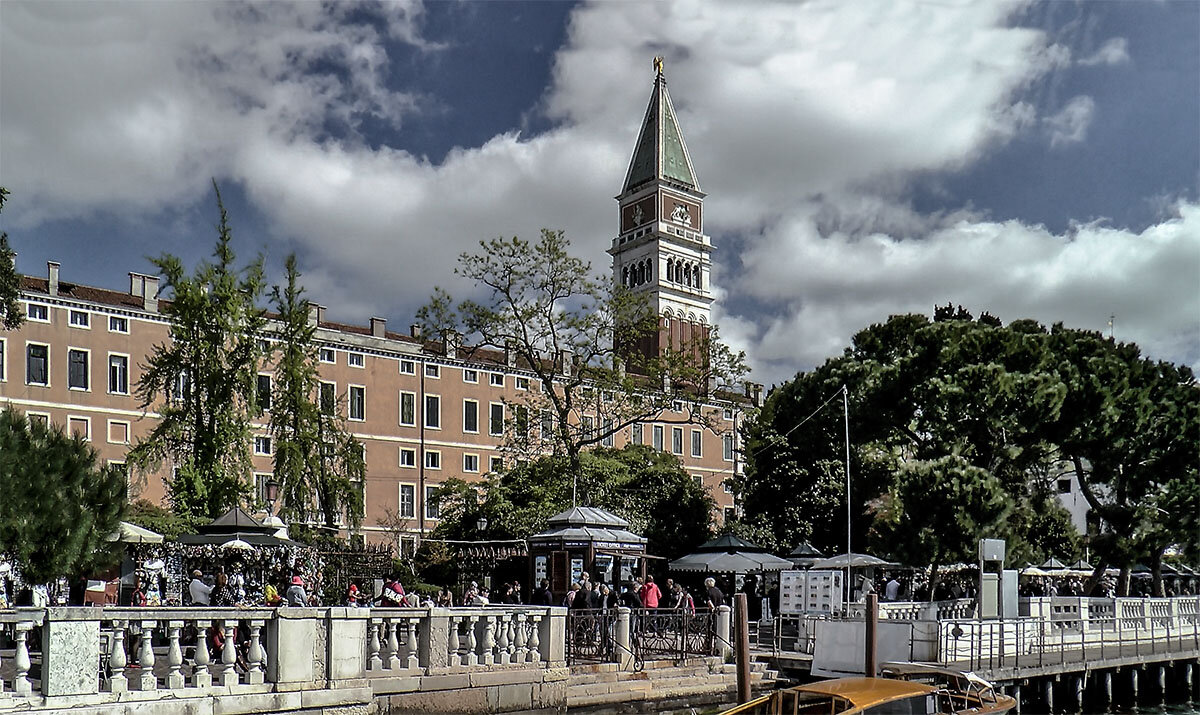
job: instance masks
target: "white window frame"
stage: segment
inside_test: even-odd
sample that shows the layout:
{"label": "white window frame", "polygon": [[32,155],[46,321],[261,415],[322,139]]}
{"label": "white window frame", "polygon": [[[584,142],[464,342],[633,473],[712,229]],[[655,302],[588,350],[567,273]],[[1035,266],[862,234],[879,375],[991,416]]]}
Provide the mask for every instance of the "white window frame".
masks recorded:
{"label": "white window frame", "polygon": [[[397,515],[399,518],[410,519],[416,518],[417,502],[417,485],[409,482],[399,482],[397,495],[398,499],[397,506]],[[412,497],[410,502],[411,508],[411,512],[405,513],[405,505],[404,494],[405,488],[411,491]]]}
{"label": "white window frame", "polygon": [[69,438],[74,436],[71,427],[72,420],[82,420],[86,426],[84,434],[84,440],[89,442],[92,441],[91,436],[91,418],[88,416],[68,414],[66,422],[66,433]]}
{"label": "white window frame", "polygon": [[7,370],[9,363],[7,349],[7,339],[0,336],[0,382],[7,382]]}
{"label": "white window frame", "polygon": [[[425,429],[438,430],[442,430],[441,409],[441,395],[437,394],[425,393],[422,408],[422,423]],[[430,398],[435,399],[437,410],[429,411],[429,402]],[[431,414],[436,416],[436,425],[430,425],[429,418]]]}
{"label": "white window frame", "polygon": [[[463,453],[463,460],[462,471],[465,473],[478,473],[480,466],[479,455],[476,453]],[[474,460],[474,468],[471,468],[468,464],[468,460]]]}
{"label": "white window frame", "polygon": [[614,447],[615,443],[615,432],[612,431],[615,424],[613,418],[605,418],[601,420],[601,431],[606,433],[601,439],[601,446],[606,447]]}
{"label": "white window frame", "polygon": [[33,411],[26,411],[25,414],[26,418],[32,424],[34,417],[44,419],[47,426],[51,426],[51,414],[47,412]]}
{"label": "white window frame", "polygon": [[424,372],[425,377],[431,379],[440,379],[440,365],[432,363],[425,363]]}
{"label": "white window frame", "polygon": [[690,437],[691,443],[691,456],[694,458],[703,458],[703,440],[702,431],[698,429],[692,429]]}
{"label": "white window frame", "polygon": [[[465,398],[463,401],[463,423],[462,428],[464,433],[469,434],[479,434],[479,420],[480,416],[479,409],[479,401],[474,399]],[[475,408],[475,424],[474,429],[469,429],[466,420],[468,403],[474,404]]]}
{"label": "white window frame", "polygon": [[[68,309],[68,325],[70,328],[91,330],[91,315],[87,310]],[[84,323],[75,323],[76,316],[82,316]]]}
{"label": "white window frame", "polygon": [[[432,497],[440,487],[441,485],[427,485],[425,487],[425,493],[423,496],[422,505],[426,520],[440,520],[440,508],[435,507]],[[436,514],[432,509],[437,508]]]}
{"label": "white window frame", "polygon": [[[337,351],[332,348],[322,347],[319,350],[319,363],[328,364],[337,364]],[[326,359],[328,357],[332,359]]]}
{"label": "white window frame", "polygon": [[408,375],[416,375],[415,362],[411,360],[405,360],[403,359],[399,361],[398,370],[399,374]]}
{"label": "white window frame", "polygon": [[678,455],[684,455],[684,448],[683,435],[684,431],[682,427],[672,427],[671,436],[672,441],[671,448],[671,453]]}
{"label": "white window frame", "polygon": [[[128,317],[122,316],[110,315],[108,318],[108,330],[110,333],[129,334],[129,321]],[[118,328],[114,328],[114,321],[119,321],[124,324],[124,329]]]}
{"label": "white window frame", "polygon": [[462,374],[463,382],[470,384],[478,384],[478,371],[474,369],[463,368]]}
{"label": "white window frame", "polygon": [[[319,381],[318,392],[318,410],[323,414],[332,415],[336,415],[337,409],[337,383],[333,381]],[[331,386],[333,393],[332,403],[330,411],[327,414],[324,409],[322,391],[325,385]]]}
{"label": "white window frame", "polygon": [[[417,426],[418,420],[418,410],[416,404],[417,392],[399,390],[398,405],[398,423],[400,426],[413,427]],[[411,422],[404,422],[403,407],[405,396],[411,397],[412,403],[412,418]]]}
{"label": "white window frame", "polygon": [[[347,401],[347,420],[357,422],[366,422],[366,385],[348,384]],[[356,418],[352,416],[353,406],[353,392],[356,388],[361,390],[362,398],[362,413],[360,417]]]}
{"label": "white window frame", "polygon": [[728,479],[722,479],[722,488],[724,493],[728,494],[732,494],[733,490],[730,483]]}
{"label": "white window frame", "polygon": [[361,369],[365,369],[365,354],[360,352],[348,351],[346,353],[348,367],[351,367]]}
{"label": "white window frame", "polygon": [[424,461],[425,469],[430,470],[435,470],[440,471],[442,468],[442,454],[440,450],[430,450],[428,449],[424,451]]}
{"label": "white window frame", "polygon": [[[91,392],[92,379],[91,362],[91,350],[87,348],[83,348],[74,346],[67,346],[67,386],[69,391],[78,392]],[[83,352],[86,356],[86,387],[75,387],[70,384],[71,356],[71,352]]]}
{"label": "white window frame", "polygon": [[[26,309],[26,319],[32,322],[47,323],[51,323],[50,312],[50,306],[42,303],[28,302]],[[45,317],[37,317],[32,313],[40,308],[39,312],[43,313]]]}
{"label": "white window frame", "polygon": [[[504,436],[504,423],[507,417],[505,408],[503,402],[489,402],[489,414],[488,418],[489,426],[489,436]],[[493,419],[493,412],[495,407],[499,407],[501,416],[500,423],[500,429],[498,432],[494,430]]]}
{"label": "white window frame", "polygon": [[[131,380],[130,371],[131,356],[124,353],[109,352],[106,367],[106,379],[108,394],[126,396],[130,395],[129,388]],[[112,357],[120,357],[125,359],[125,391],[114,391],[112,388]]]}
{"label": "white window frame", "polygon": [[259,384],[259,378],[266,377],[268,380],[267,403],[267,407],[262,410],[268,413],[273,405],[273,396],[274,382],[272,373],[267,373],[261,372],[256,374],[255,395],[256,407],[260,401]]}
{"label": "white window frame", "polygon": [[[416,468],[416,449],[408,447],[400,447],[398,454],[398,466],[402,468]],[[412,459],[409,463],[405,463],[404,456],[407,455]]]}
{"label": "white window frame", "polygon": [[730,462],[734,462],[735,450],[736,446],[734,436],[733,434],[725,434],[721,436],[723,440],[722,449],[723,461]]}
{"label": "white window frame", "polygon": [[514,386],[516,390],[521,391],[528,391],[530,382],[528,377],[516,376],[514,379]]}
{"label": "white window frame", "polygon": [[[110,444],[116,444],[127,445],[131,443],[131,424],[129,421],[108,419],[106,422],[106,441]],[[125,441],[114,441],[112,438],[112,429],[114,425],[122,425],[125,430]]]}
{"label": "white window frame", "polygon": [[665,451],[665,430],[663,425],[656,425],[652,425],[652,436],[651,447],[659,451]]}
{"label": "white window frame", "polygon": [[[271,456],[273,445],[271,435],[259,434],[254,436],[253,453],[258,456]],[[266,445],[266,451],[260,449],[260,440],[264,441],[261,443]]]}
{"label": "white window frame", "polygon": [[722,413],[722,418],[727,421],[733,421],[735,413],[733,408],[729,407],[724,407]]}
{"label": "white window frame", "polygon": [[503,455],[489,455],[489,473],[497,474],[504,469],[503,462]]}
{"label": "white window frame", "polygon": [[[50,387],[52,383],[52,352],[50,344],[36,341],[27,341],[25,343],[26,348],[24,356],[23,367],[25,373],[24,382],[28,386]],[[45,372],[46,382],[42,383],[29,382],[29,346],[38,346],[46,348],[46,368]]]}
{"label": "white window frame", "polygon": [[489,385],[493,387],[505,387],[505,375],[502,373],[491,372],[489,375]]}

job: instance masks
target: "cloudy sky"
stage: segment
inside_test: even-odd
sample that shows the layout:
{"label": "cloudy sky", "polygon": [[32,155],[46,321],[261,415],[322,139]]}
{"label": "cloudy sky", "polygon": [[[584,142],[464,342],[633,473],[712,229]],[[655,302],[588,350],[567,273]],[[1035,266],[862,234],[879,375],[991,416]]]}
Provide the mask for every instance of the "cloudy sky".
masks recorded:
{"label": "cloudy sky", "polygon": [[662,53],[683,131],[707,198],[707,230],[714,237],[719,320],[726,338],[747,351],[757,380],[774,384],[841,351],[854,331],[890,315],[952,302],[1008,320],[1025,317],[1103,331],[1114,314],[1114,332],[1155,357],[1200,366],[1200,2],[842,2],[456,2],[367,5],[8,1],[0,3],[0,182],[14,193],[2,219],[25,273],[43,274],[46,260],[60,260],[65,280],[122,288],[127,270],[149,271],[146,257],[168,252],[196,261],[211,249],[215,219],[211,178],[221,185],[243,256],[262,251],[275,278],[287,253],[297,252],[311,292],[338,319],[359,323],[380,314],[403,330],[436,283],[453,288],[453,258],[483,238],[565,228],[579,252],[607,270],[605,250],[617,226],[615,203],[652,84],[651,57]]}

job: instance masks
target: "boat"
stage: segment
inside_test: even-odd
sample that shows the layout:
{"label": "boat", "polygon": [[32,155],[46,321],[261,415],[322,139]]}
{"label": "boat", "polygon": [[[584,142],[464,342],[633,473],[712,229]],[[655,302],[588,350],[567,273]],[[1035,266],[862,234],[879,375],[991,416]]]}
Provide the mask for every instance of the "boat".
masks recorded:
{"label": "boat", "polygon": [[1017,705],[1015,698],[997,693],[991,684],[972,673],[915,663],[885,663],[880,670],[880,677],[847,677],[811,683],[773,692],[724,711],[721,715],[885,715],[989,715],[1008,712]]}

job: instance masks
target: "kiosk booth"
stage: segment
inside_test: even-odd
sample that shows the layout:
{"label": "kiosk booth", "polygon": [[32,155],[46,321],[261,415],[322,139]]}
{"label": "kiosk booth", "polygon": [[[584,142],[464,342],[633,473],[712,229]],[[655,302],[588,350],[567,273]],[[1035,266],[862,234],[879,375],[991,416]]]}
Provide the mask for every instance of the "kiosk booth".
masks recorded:
{"label": "kiosk booth", "polygon": [[582,573],[587,572],[593,582],[620,584],[646,574],[646,538],[629,532],[629,521],[603,509],[591,507],[575,507],[549,518],[547,530],[529,537],[530,575],[532,587],[537,588],[543,579],[548,579],[556,603],[561,602],[572,583],[580,580]]}

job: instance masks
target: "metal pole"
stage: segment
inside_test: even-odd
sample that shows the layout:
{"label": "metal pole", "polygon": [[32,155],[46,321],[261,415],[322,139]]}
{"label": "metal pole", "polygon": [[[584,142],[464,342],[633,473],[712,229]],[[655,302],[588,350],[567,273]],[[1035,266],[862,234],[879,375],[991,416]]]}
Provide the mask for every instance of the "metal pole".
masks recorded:
{"label": "metal pole", "polygon": [[850,564],[852,551],[851,544],[851,500],[850,477],[850,444],[848,426],[848,387],[844,384],[842,389],[844,409],[845,445],[846,498],[847,527],[847,557],[845,586],[846,590],[846,611],[849,616],[851,592],[851,568]]}
{"label": "metal pole", "polygon": [[877,639],[878,617],[878,597],[876,593],[871,593],[866,596],[865,613],[865,650],[864,673],[866,677],[873,678],[877,673]]}
{"label": "metal pole", "polygon": [[751,698],[750,661],[748,629],[748,622],[747,597],[745,593],[736,593],[734,597],[734,614],[737,626],[737,648],[736,653],[737,675],[738,703],[744,703],[749,702]]}

